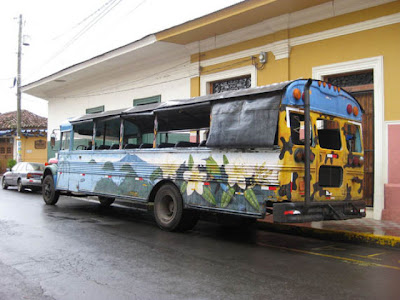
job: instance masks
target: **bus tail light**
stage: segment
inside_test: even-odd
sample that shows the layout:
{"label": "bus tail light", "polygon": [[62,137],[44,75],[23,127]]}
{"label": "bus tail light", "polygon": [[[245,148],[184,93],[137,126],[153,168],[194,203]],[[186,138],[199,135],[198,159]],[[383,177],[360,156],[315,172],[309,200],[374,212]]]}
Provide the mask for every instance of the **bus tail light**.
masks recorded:
{"label": "bus tail light", "polygon": [[297,88],[293,90],[293,97],[296,99],[294,100],[299,100],[302,96],[302,91],[301,93],[300,89]]}
{"label": "bus tail light", "polygon": [[364,157],[362,156],[349,156],[348,159],[348,165],[355,167],[359,167],[363,166],[364,162]]}
{"label": "bus tail light", "polygon": [[[298,148],[300,149],[296,149],[294,154],[294,158],[296,162],[304,162],[305,160],[305,153],[304,149]],[[312,151],[310,154],[310,160],[311,164],[313,162],[315,158],[315,155]]]}
{"label": "bus tail light", "polygon": [[359,112],[358,107],[354,106],[353,108],[353,112],[354,116],[358,116]]}
{"label": "bus tail light", "polygon": [[353,108],[351,104],[348,104],[347,107],[347,113],[350,114],[353,112]]}
{"label": "bus tail light", "polygon": [[299,215],[302,213],[298,210],[288,210],[284,212],[284,215]]}

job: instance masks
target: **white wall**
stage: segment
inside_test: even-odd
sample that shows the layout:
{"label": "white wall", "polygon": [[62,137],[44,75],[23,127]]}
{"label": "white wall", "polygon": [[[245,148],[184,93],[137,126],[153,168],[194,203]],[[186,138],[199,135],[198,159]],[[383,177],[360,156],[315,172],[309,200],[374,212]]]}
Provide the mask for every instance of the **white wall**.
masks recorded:
{"label": "white wall", "polygon": [[190,98],[190,65],[189,56],[184,58],[155,65],[139,72],[132,70],[132,73],[127,73],[122,76],[114,77],[110,78],[107,82],[96,82],[91,85],[87,85],[71,90],[66,89],[64,93],[57,97],[50,98],[48,102],[48,139],[50,139],[50,135],[54,129],[58,129],[60,124],[69,118],[85,114],[87,108],[104,105],[106,110],[118,109],[132,107],[134,99],[148,97],[157,95],[161,95],[161,101]]}

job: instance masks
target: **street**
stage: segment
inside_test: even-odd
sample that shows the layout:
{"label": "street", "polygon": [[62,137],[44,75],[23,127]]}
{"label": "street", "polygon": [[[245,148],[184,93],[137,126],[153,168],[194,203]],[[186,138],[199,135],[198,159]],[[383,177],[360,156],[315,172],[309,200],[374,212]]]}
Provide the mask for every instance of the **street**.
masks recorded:
{"label": "street", "polygon": [[257,230],[255,226],[245,229],[224,226],[204,221],[198,223],[194,230],[186,233],[171,233],[160,230],[149,213],[118,207],[103,208],[95,202],[69,197],[61,197],[56,206],[45,206],[40,193],[19,193],[14,189],[0,190],[0,299],[224,299],[397,299],[400,292],[400,251],[395,249],[379,248],[305,238]]}

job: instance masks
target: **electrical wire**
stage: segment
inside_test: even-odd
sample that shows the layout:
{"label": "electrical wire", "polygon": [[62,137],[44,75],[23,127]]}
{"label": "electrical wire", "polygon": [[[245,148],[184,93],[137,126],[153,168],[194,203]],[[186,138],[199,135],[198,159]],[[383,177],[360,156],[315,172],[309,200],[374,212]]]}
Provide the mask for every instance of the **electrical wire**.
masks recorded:
{"label": "electrical wire", "polygon": [[110,0],[111,4],[107,7],[99,14],[92,20],[81,30],[65,44],[61,48],[61,49],[54,54],[47,60],[37,69],[28,76],[29,77],[34,73],[35,73],[41,70],[46,66],[52,61],[65,51],[82,36],[90,29],[95,25],[111,11],[119,4],[124,0]]}
{"label": "electrical wire", "polygon": [[82,36],[102,19],[119,4],[123,1],[121,0],[113,0],[113,3],[99,14],[92,20],[80,31],[68,42],[63,46],[62,52],[64,51]]}
{"label": "electrical wire", "polygon": [[78,23],[73,26],[69,29],[65,31],[57,36],[53,38],[52,39],[52,40],[56,40],[73,30],[78,27],[84,23],[89,19],[100,11],[110,3],[116,1],[114,0],[109,0],[99,8],[92,13],[88,16],[86,17]]}

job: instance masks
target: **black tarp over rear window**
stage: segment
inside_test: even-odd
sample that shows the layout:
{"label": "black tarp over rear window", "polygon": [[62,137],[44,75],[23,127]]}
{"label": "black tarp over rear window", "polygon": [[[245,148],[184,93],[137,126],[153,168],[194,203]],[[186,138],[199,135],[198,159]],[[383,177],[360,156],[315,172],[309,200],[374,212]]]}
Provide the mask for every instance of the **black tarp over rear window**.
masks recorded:
{"label": "black tarp over rear window", "polygon": [[211,124],[209,136],[207,142],[207,147],[230,148],[245,148],[268,147],[272,147],[274,143],[278,120],[279,108],[281,98],[280,94],[270,95],[263,94],[258,96],[241,97],[236,100],[216,103],[212,105],[211,114]]}

